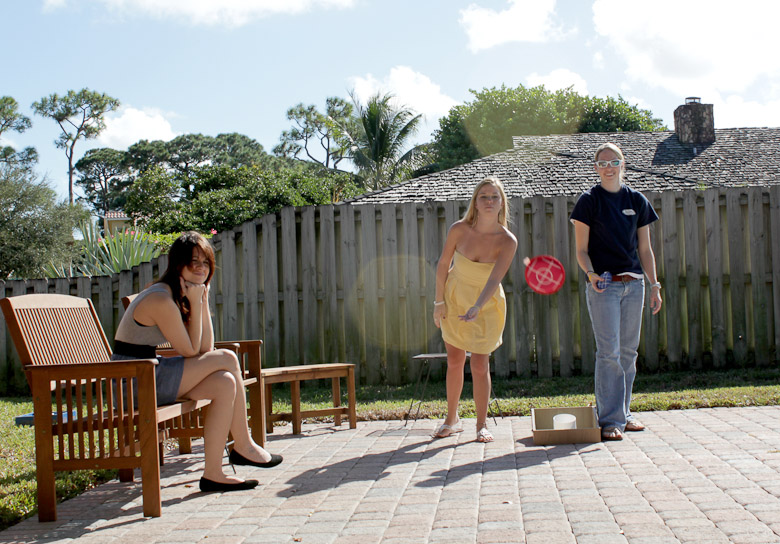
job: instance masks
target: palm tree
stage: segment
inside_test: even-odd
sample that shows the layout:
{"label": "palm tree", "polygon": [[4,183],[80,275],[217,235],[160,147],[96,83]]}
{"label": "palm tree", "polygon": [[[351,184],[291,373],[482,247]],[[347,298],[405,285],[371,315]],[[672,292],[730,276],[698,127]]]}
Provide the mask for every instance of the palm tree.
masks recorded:
{"label": "palm tree", "polygon": [[409,139],[417,132],[422,116],[405,107],[391,104],[394,96],[390,93],[382,95],[378,93],[369,98],[365,105],[360,104],[353,92],[350,94],[355,105],[354,122],[351,127],[343,127],[344,132],[350,143],[349,156],[368,186],[375,190],[405,178],[417,167],[426,148],[423,144],[409,148]]}

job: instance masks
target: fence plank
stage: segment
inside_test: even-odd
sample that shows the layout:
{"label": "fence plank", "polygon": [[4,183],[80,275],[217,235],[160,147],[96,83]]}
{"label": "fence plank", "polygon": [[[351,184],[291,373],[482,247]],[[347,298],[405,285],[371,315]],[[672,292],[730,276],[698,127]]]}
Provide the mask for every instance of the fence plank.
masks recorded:
{"label": "fence plank", "polygon": [[[552,358],[552,349],[551,326],[549,318],[551,309],[550,300],[548,296],[536,294],[533,299],[535,320],[537,371],[539,377],[552,377],[553,373]],[[539,196],[535,196],[531,199],[532,207],[532,225],[533,229],[532,244],[533,255],[548,254],[548,231],[546,221],[546,198]]]}
{"label": "fence plank", "polygon": [[263,339],[264,335],[260,328],[258,312],[258,264],[257,241],[257,231],[255,221],[248,221],[242,225],[241,231],[243,262],[243,298],[244,330],[243,339]]}
{"label": "fence plank", "polygon": [[383,366],[381,344],[382,333],[380,329],[379,310],[377,248],[376,217],[375,206],[363,204],[360,208],[362,239],[362,270],[361,274],[363,289],[363,312],[365,327],[365,344],[367,373],[366,377],[366,383],[371,385],[381,383]]}
{"label": "fence plank", "polygon": [[322,266],[323,312],[325,327],[325,335],[324,342],[326,362],[338,362],[339,350],[340,331],[338,311],[336,265],[336,248],[334,207],[330,205],[320,207],[320,255]]}
{"label": "fence plank", "polygon": [[301,275],[302,297],[302,329],[305,333],[303,340],[303,356],[305,365],[320,361],[320,339],[318,322],[317,281],[317,265],[316,232],[315,219],[316,207],[310,206],[303,209],[301,213]]}
{"label": "fence plank", "polygon": [[[11,396],[16,392],[12,390],[12,385],[14,369],[13,356],[11,352],[9,338],[3,312],[0,311],[0,378],[0,396]],[[5,280],[0,280],[0,299],[5,298],[5,292],[8,285]]]}
{"label": "fence plank", "polygon": [[678,369],[682,360],[681,322],[680,315],[681,301],[679,281],[680,274],[679,241],[677,221],[676,192],[666,191],[661,194],[661,203],[663,214],[663,250],[664,272],[666,291],[665,309],[666,325],[666,349],[669,365],[674,369]]}
{"label": "fence plank", "polygon": [[279,272],[277,246],[277,223],[276,214],[268,214],[262,218],[262,247],[263,285],[264,302],[263,306],[265,338],[264,343],[265,353],[264,366],[275,367],[280,366],[280,343],[279,302],[279,293],[278,280]]}
{"label": "fence plank", "polygon": [[726,196],[726,207],[728,226],[729,287],[731,304],[732,340],[734,359],[738,366],[745,366],[748,361],[748,338],[747,334],[745,290],[746,280],[744,263],[747,258],[744,251],[746,244],[742,212],[740,203],[741,191],[727,191]]}
{"label": "fence plank", "polygon": [[[8,348],[10,355],[9,363],[6,368],[5,377],[9,380],[5,382],[9,391],[29,393],[29,388],[16,350],[9,345]],[[11,282],[11,296],[18,296],[26,294],[27,290],[27,286],[24,280]],[[14,343],[8,340],[8,344]],[[65,280],[66,285],[68,280]],[[10,340],[10,336],[7,337]]]}
{"label": "fence plank", "polygon": [[338,207],[341,227],[341,261],[344,297],[344,307],[345,317],[344,322],[345,330],[344,334],[346,362],[356,364],[356,375],[361,376],[360,346],[361,344],[358,311],[357,248],[355,217],[355,207],[350,205],[342,205]]}
{"label": "fence plank", "polygon": [[[423,306],[427,315],[423,317],[428,320],[426,324],[427,336],[427,346],[423,349],[429,353],[436,353],[444,351],[444,346],[439,329],[435,327],[432,321],[433,303],[435,298],[436,278],[436,271],[441,251],[441,240],[439,218],[440,204],[435,202],[428,202],[423,205],[423,217],[425,264],[426,271],[425,276],[425,302]],[[437,377],[442,375],[444,363],[440,361],[430,361],[431,369],[431,375]],[[413,370],[423,362],[412,363]],[[410,353],[409,357],[418,353]]]}
{"label": "fence plank", "polygon": [[525,200],[521,198],[514,198],[511,204],[510,213],[512,229],[518,240],[518,247],[513,264],[509,269],[513,279],[513,295],[512,299],[515,335],[515,368],[518,375],[524,377],[531,377],[531,348],[533,341],[533,337],[530,324],[529,299],[529,292],[524,277],[524,268],[523,259],[531,256],[531,250],[526,222]]}
{"label": "fence plank", "polygon": [[683,225],[685,249],[684,256],[686,296],[686,322],[688,329],[688,340],[687,351],[688,359],[692,368],[702,368],[703,362],[701,355],[702,351],[702,314],[701,310],[702,292],[702,256],[700,248],[699,218],[696,193],[690,191],[683,193]]}
{"label": "fence plank", "polygon": [[77,295],[78,297],[83,298],[91,299],[92,290],[91,287],[92,287],[91,278],[87,277],[76,277]]}
{"label": "fence plank", "polygon": [[711,328],[713,363],[716,368],[725,366],[726,360],[727,332],[726,328],[723,271],[724,262],[722,250],[721,224],[720,194],[718,189],[707,189],[704,194],[706,229],[706,241],[708,272],[708,284],[710,300]]}
{"label": "fence plank", "polygon": [[221,241],[221,249],[223,266],[221,270],[222,294],[222,315],[220,320],[222,324],[222,340],[239,339],[238,323],[237,278],[238,273],[236,262],[237,256],[235,238],[235,231],[229,230],[218,234]]}
{"label": "fence plank", "polygon": [[571,285],[571,277],[578,269],[575,263],[571,263],[569,259],[570,251],[569,243],[570,237],[570,225],[567,198],[561,196],[553,199],[554,247],[554,254],[562,261],[566,275],[564,283],[557,295],[558,309],[558,329],[557,342],[559,346],[559,354],[560,376],[572,376],[574,366],[573,351],[573,332],[574,328],[572,310],[573,305]]}
{"label": "fence plank", "polygon": [[774,359],[780,358],[780,185],[774,185],[769,189],[770,203],[769,215],[771,228],[771,245],[770,249],[772,269],[771,280],[772,278],[772,298],[774,322]]}
{"label": "fence plank", "polygon": [[417,203],[407,203],[402,206],[402,228],[405,248],[406,280],[406,340],[405,353],[407,354],[405,362],[406,373],[405,382],[413,382],[417,376],[415,367],[411,363],[409,355],[424,352],[426,344],[425,334],[431,319],[431,313],[423,303],[422,278],[424,274],[425,262],[421,255],[419,240],[418,207]]}
{"label": "fence plank", "polygon": [[301,363],[300,353],[298,340],[300,335],[299,329],[298,300],[298,271],[297,252],[298,242],[296,234],[296,211],[294,207],[288,206],[281,209],[281,234],[283,301],[283,357],[286,365],[296,365]]}
{"label": "fence plank", "polygon": [[151,262],[147,262],[145,263],[141,263],[138,267],[138,280],[139,284],[138,291],[139,292],[147,288],[154,280],[153,266]]}
{"label": "fence plank", "polygon": [[768,250],[767,238],[764,227],[765,221],[763,198],[763,192],[761,187],[750,187],[748,191],[748,223],[750,244],[746,244],[747,249],[750,253],[752,299],[752,303],[754,350],[756,365],[765,366],[769,364],[770,360],[769,330],[770,322],[767,287],[765,275],[765,256]]}
{"label": "fence plank", "polygon": [[98,303],[95,307],[108,340],[113,346],[115,325],[114,322],[114,304],[112,288],[112,276],[104,276],[95,278],[97,285]]}
{"label": "fence plank", "polygon": [[[640,352],[643,347],[644,363],[644,368],[650,371],[657,371],[660,366],[660,358],[659,351],[663,348],[661,339],[659,339],[659,331],[662,314],[653,315],[648,303],[644,307],[642,338],[645,346],[640,345]],[[650,232],[651,242],[656,260],[656,267],[659,279],[663,284],[664,262],[663,240],[664,232],[664,212],[660,197],[657,193],[649,192],[645,194],[660,217],[660,221],[654,222],[650,225]],[[661,312],[665,312],[663,306]]]}
{"label": "fence plank", "polygon": [[[48,292],[48,280],[44,279],[31,280],[33,288],[33,293],[44,294]],[[95,278],[99,279],[100,277]]]}
{"label": "fence plank", "polygon": [[380,204],[382,243],[382,256],[384,283],[385,346],[387,366],[387,381],[391,384],[402,384],[402,374],[399,345],[400,341],[400,327],[398,273],[398,249],[396,208],[394,204]]}

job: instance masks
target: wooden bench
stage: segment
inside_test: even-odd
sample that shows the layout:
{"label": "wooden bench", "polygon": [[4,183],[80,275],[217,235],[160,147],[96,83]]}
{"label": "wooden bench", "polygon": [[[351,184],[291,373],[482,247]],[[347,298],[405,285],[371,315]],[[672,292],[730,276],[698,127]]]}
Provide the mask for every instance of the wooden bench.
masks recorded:
{"label": "wooden bench", "polygon": [[[347,416],[352,429],[356,428],[356,408],[354,374],[354,364],[334,363],[332,364],[316,364],[262,369],[262,379],[265,388],[266,414],[266,433],[273,433],[273,422],[283,420],[292,422],[293,434],[300,434],[302,418],[334,415],[335,425],[341,425],[341,416]],[[300,406],[300,381],[313,379],[331,379],[333,408],[301,411]],[[289,382],[291,386],[291,395],[292,413],[274,413],[272,405],[273,401],[271,386],[275,384]],[[348,406],[341,406],[340,378],[346,378],[348,397]]]}
{"label": "wooden bench", "polygon": [[[40,521],[56,521],[55,471],[118,469],[120,481],[132,481],[134,468],[140,468],[144,516],[161,516],[160,473],[163,439],[192,434],[192,428],[181,432],[164,424],[209,405],[209,400],[185,400],[157,407],[154,367],[157,359],[110,361],[111,349],[90,300],[60,294],[33,294],[0,299],[0,304],[31,389],[34,407],[38,517]],[[63,419],[62,414],[74,414],[78,416]],[[137,406],[134,400],[133,389],[137,390]]]}
{"label": "wooden bench", "polygon": [[[214,343],[216,349],[229,349],[235,352],[238,357],[243,373],[243,384],[247,391],[249,399],[247,410],[250,431],[255,442],[261,446],[265,445],[266,436],[265,413],[263,409],[264,403],[264,389],[261,383],[261,358],[262,340],[239,340],[235,341],[220,341]],[[202,418],[198,414],[193,414],[170,422],[169,425],[186,430],[200,427],[198,420]],[[168,343],[158,346],[157,355],[172,356],[177,354]],[[179,437],[179,449],[181,453],[191,453],[191,446],[188,438]],[[128,308],[137,294],[133,294],[121,298],[124,309]],[[193,433],[194,438],[203,434]]]}

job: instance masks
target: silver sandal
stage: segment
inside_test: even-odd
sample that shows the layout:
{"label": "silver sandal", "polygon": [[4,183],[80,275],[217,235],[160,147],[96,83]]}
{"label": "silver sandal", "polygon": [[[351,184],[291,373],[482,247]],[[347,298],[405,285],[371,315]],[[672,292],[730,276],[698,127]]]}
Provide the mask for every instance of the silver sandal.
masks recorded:
{"label": "silver sandal", "polygon": [[436,431],[431,435],[435,438],[444,438],[463,431],[462,421],[459,418],[456,423],[450,425],[442,423]]}

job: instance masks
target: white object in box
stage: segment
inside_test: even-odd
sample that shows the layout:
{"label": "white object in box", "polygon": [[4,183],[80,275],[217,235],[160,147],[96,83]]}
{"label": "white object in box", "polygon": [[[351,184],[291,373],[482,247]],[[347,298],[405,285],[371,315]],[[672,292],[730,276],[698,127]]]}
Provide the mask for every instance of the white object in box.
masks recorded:
{"label": "white object in box", "polygon": [[[556,408],[531,408],[533,441],[537,445],[545,445],[579,443],[592,443],[601,441],[601,430],[599,426],[595,406],[584,406],[580,407]],[[559,429],[554,429],[554,417],[560,414],[569,414],[575,417],[575,428]]]}

